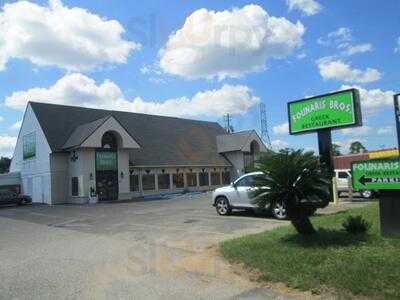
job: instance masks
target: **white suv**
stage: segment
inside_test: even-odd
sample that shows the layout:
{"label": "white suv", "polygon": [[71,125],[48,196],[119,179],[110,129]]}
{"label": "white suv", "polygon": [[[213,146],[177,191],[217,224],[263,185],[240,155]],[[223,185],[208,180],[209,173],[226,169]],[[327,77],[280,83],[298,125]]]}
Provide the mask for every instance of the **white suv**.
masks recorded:
{"label": "white suv", "polygon": [[[213,205],[219,215],[227,215],[234,209],[250,209],[255,210],[260,208],[253,201],[258,197],[262,197],[263,194],[268,193],[270,188],[267,185],[263,186],[262,182],[266,180],[266,175],[261,172],[252,172],[254,173],[249,173],[242,176],[228,186],[217,188],[213,193],[212,202],[213,200]],[[287,211],[283,202],[278,202],[266,207],[273,215],[276,219],[287,219]]]}

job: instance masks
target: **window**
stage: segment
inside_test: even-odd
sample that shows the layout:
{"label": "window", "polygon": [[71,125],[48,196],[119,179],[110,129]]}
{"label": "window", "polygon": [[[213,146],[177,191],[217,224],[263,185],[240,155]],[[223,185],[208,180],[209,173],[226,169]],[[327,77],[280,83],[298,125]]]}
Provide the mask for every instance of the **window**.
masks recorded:
{"label": "window", "polygon": [[173,188],[184,188],[184,175],[183,173],[179,173],[177,174],[173,174]]}
{"label": "window", "polygon": [[191,187],[197,186],[197,178],[196,173],[188,173],[186,174],[187,180],[187,184],[190,188]]}
{"label": "window", "polygon": [[142,175],[142,186],[144,191],[149,190],[155,190],[155,175],[153,174],[144,174],[146,175]]}
{"label": "window", "polygon": [[71,195],[74,196],[79,196],[79,181],[78,177],[72,177],[71,180],[72,191]]}
{"label": "window", "polygon": [[218,172],[211,172],[211,185],[216,186],[216,185],[220,185],[221,184],[221,180],[220,173]]}
{"label": "window", "polygon": [[199,185],[202,186],[208,186],[209,184],[209,173],[207,172],[200,172],[199,175]]}
{"label": "window", "polygon": [[268,179],[266,175],[254,175],[256,176],[251,176],[251,180],[250,182],[251,186],[255,186],[262,187],[268,186],[269,184],[267,179]]}
{"label": "window", "polygon": [[158,189],[162,189],[167,190],[165,189],[170,189],[170,174],[158,174]]}
{"label": "window", "polygon": [[236,182],[236,186],[251,187],[255,186],[259,186],[259,187],[268,185],[267,179],[265,175],[249,175]]}
{"label": "window", "polygon": [[251,176],[246,176],[248,177],[245,177],[236,182],[235,185],[238,187],[246,187],[250,186],[250,182],[249,177]]}
{"label": "window", "polygon": [[105,132],[102,138],[102,148],[111,149],[117,149],[118,146],[116,137],[113,133],[109,132]]}
{"label": "window", "polygon": [[130,175],[130,191],[134,192],[139,191],[139,175],[133,174],[134,175]]}
{"label": "window", "polygon": [[222,180],[223,182],[221,183],[226,184],[230,184],[231,180],[230,173],[229,171],[226,171],[222,172]]}
{"label": "window", "polygon": [[347,179],[349,176],[347,172],[342,172],[344,171],[338,173],[338,177],[341,179]]}

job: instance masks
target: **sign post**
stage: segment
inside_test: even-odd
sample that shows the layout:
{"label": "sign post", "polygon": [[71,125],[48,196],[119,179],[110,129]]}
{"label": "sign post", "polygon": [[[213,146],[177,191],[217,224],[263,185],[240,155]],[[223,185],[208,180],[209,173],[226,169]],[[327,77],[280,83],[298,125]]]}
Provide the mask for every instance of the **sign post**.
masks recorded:
{"label": "sign post", "polygon": [[319,149],[320,161],[327,169],[331,176],[334,174],[332,148],[331,130],[358,126],[362,126],[362,119],[360,105],[359,91],[355,88],[341,91],[317,96],[294,101],[288,103],[288,109],[289,131],[291,135],[303,134],[317,132]]}
{"label": "sign post", "polygon": [[352,184],[354,189],[359,190],[380,190],[380,215],[381,231],[382,235],[400,237],[400,164],[400,157],[395,158],[381,159],[352,162]]}
{"label": "sign post", "polygon": [[394,102],[395,116],[395,120],[397,132],[398,147],[397,150],[400,151],[400,106],[399,102],[400,94],[396,94],[395,96],[394,94]]}

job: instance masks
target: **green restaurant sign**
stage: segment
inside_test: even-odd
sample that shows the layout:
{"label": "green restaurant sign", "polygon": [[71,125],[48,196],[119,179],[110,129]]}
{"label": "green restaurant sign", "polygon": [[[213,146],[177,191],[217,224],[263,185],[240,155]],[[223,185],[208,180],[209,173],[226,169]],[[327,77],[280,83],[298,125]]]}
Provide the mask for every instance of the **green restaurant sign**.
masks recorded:
{"label": "green restaurant sign", "polygon": [[341,128],[362,125],[359,95],[358,90],[354,89],[351,89],[342,91],[294,101],[288,103],[289,127],[290,134],[298,134],[312,132],[322,129],[329,128]]}
{"label": "green restaurant sign", "polygon": [[36,139],[35,132],[33,132],[23,136],[22,141],[23,139],[23,160],[34,158],[36,154]]}
{"label": "green restaurant sign", "polygon": [[99,151],[97,152],[96,153],[96,170],[99,171],[114,171],[118,169],[117,164],[117,152]]}
{"label": "green restaurant sign", "polygon": [[354,189],[359,190],[367,189],[382,190],[396,190],[400,189],[400,157],[396,157],[398,158],[361,161],[357,161],[352,163],[352,184]]}

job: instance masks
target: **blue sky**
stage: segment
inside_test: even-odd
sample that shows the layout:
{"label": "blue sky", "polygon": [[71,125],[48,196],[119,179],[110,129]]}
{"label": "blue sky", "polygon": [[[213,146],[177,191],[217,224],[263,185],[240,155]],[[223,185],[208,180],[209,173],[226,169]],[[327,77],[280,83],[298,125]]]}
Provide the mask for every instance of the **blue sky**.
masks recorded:
{"label": "blue sky", "polygon": [[288,146],[296,148],[317,149],[316,135],[288,136],[286,127],[287,117],[286,105],[288,101],[350,87],[360,88],[364,127],[334,132],[334,140],[342,145],[345,153],[351,140],[361,140],[369,150],[396,145],[392,94],[400,91],[398,84],[400,62],[399,1],[333,1],[311,0],[231,1],[119,1],[52,1],[24,2],[1,1],[0,22],[4,29],[0,38],[0,155],[11,155],[27,99],[37,101],[169,115],[222,122],[222,114],[232,112],[234,130],[259,129],[259,102],[265,103],[271,139],[275,148]]}

